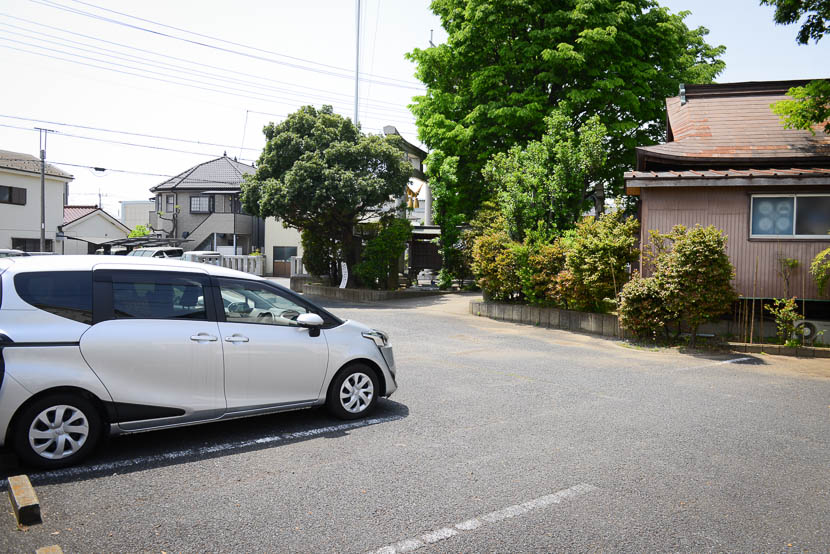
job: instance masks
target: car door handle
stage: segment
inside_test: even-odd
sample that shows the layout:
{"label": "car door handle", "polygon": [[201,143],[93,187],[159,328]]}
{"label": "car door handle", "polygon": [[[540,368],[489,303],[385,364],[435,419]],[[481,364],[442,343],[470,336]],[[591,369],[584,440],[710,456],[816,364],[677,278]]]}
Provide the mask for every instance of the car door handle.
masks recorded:
{"label": "car door handle", "polygon": [[198,342],[204,341],[211,342],[217,341],[219,339],[215,336],[213,336],[206,333],[200,333],[192,336],[191,335],[190,340]]}
{"label": "car door handle", "polygon": [[227,342],[236,343],[240,343],[249,342],[249,338],[244,336],[238,335],[232,335],[234,336],[229,336],[224,339]]}

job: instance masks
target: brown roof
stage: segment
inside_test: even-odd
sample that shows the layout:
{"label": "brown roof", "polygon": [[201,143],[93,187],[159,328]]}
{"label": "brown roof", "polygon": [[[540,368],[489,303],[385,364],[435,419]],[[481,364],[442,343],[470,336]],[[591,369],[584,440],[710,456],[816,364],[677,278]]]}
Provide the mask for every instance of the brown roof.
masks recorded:
{"label": "brown roof", "polygon": [[99,206],[64,206],[63,215],[63,224],[65,225],[95,211],[99,210]]}
{"label": "brown roof", "polygon": [[830,168],[777,168],[773,169],[722,169],[667,171],[634,171],[624,173],[627,194],[638,196],[641,188],[704,187],[734,187],[739,186],[766,187],[799,186],[822,187],[818,190],[824,191],[830,188]]}
{"label": "brown roof", "polygon": [[830,135],[823,132],[823,125],[815,125],[815,136],[808,131],[786,129],[779,116],[772,112],[770,105],[787,98],[786,91],[793,86],[800,86],[810,81],[781,81],[775,82],[692,85],[685,87],[685,95],[666,99],[669,143],[637,148],[637,169],[642,170],[651,168],[664,169],[683,169],[691,167],[780,167],[825,165],[830,164]]}
{"label": "brown roof", "polygon": [[[0,168],[4,168],[31,173],[40,174],[41,170],[41,162],[39,158],[28,154],[9,151],[4,150],[0,150]],[[45,169],[45,174],[56,177],[68,179],[73,179],[72,175],[59,169],[51,164],[47,163]]]}
{"label": "brown roof", "polygon": [[672,171],[634,171],[625,173],[625,179],[679,180],[684,179],[723,179],[733,177],[753,178],[758,177],[777,177],[781,178],[792,177],[830,177],[830,168],[777,168],[775,169],[746,169],[738,170],[734,169],[720,170],[694,170]]}

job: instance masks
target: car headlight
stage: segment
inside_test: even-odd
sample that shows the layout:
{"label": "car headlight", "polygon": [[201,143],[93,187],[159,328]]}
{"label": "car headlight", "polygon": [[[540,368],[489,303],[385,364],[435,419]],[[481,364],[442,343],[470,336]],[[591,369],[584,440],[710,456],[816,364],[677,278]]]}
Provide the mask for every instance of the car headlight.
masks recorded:
{"label": "car headlight", "polygon": [[388,345],[388,335],[384,332],[378,330],[374,330],[363,332],[362,335],[363,337],[373,341],[379,348],[384,347]]}

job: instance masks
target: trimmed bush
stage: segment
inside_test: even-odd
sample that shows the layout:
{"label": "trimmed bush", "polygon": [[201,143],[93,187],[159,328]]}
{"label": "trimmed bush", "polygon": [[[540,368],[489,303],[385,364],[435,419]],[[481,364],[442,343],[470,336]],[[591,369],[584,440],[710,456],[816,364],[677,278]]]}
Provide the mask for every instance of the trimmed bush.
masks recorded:
{"label": "trimmed bush", "polygon": [[620,294],[619,314],[621,324],[627,329],[634,333],[638,338],[656,340],[660,334],[667,333],[667,324],[675,318],[675,314],[668,312],[658,281],[653,277],[644,278],[635,272],[631,280],[624,285]]}

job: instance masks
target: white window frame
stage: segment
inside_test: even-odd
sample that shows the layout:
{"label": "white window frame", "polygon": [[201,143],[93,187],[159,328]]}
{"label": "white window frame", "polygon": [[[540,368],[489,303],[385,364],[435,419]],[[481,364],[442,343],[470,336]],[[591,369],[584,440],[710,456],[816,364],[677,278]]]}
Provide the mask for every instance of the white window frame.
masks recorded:
{"label": "white window frame", "polygon": [[[771,194],[768,193],[764,194],[750,194],[750,201],[749,228],[749,238],[785,240],[798,239],[830,240],[830,234],[820,235],[801,235],[795,234],[799,199],[813,197],[830,197],[829,193],[805,193]],[[792,234],[772,234],[768,235],[760,234],[753,234],[752,229],[752,225],[754,213],[754,198],[793,198],[792,230]]]}

